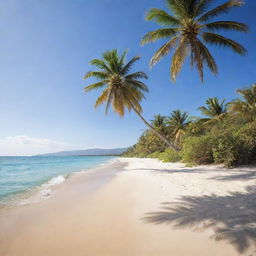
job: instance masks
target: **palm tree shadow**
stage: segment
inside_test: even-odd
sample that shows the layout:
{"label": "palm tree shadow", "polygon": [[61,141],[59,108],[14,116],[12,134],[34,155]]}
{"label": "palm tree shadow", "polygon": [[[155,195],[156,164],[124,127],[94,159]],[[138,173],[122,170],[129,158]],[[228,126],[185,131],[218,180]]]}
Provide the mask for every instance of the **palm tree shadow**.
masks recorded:
{"label": "palm tree shadow", "polygon": [[234,246],[239,253],[243,253],[252,246],[256,247],[256,186],[252,186],[247,188],[247,193],[231,193],[226,196],[218,196],[214,195],[198,197],[190,196],[183,196],[178,203],[167,202],[163,204],[162,211],[147,213],[143,220],[149,223],[160,224],[173,224],[174,227],[179,228],[203,228],[203,229],[212,228],[214,232],[213,238],[217,241],[220,240],[225,240]]}
{"label": "palm tree shadow", "polygon": [[244,180],[248,180],[255,179],[256,177],[256,171],[248,170],[250,171],[242,170],[241,171],[237,171],[237,172],[230,175],[222,176],[217,176],[210,179],[215,179],[221,181],[227,181]]}

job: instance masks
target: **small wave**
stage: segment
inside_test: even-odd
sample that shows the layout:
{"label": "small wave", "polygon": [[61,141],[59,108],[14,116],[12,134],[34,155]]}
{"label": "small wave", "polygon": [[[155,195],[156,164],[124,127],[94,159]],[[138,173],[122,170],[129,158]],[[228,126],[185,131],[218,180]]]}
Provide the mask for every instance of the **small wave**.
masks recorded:
{"label": "small wave", "polygon": [[42,184],[39,188],[39,192],[31,194],[33,195],[28,197],[22,200],[17,204],[21,205],[25,205],[32,204],[45,200],[51,196],[54,192],[55,191],[50,188],[61,184],[65,181],[68,176],[65,177],[61,175],[58,176],[51,179],[46,183]]}
{"label": "small wave", "polygon": [[44,186],[51,186],[58,185],[64,182],[66,179],[64,176],[60,175],[58,176],[53,178],[46,183],[42,185]]}
{"label": "small wave", "polygon": [[37,193],[36,193],[33,195],[29,197],[22,200],[20,200],[18,201],[18,205],[25,206],[23,205],[28,205],[37,203],[50,197],[52,194],[53,193],[51,189],[45,189],[41,190]]}
{"label": "small wave", "polygon": [[40,193],[41,196],[44,197],[48,197],[52,194],[52,190],[48,189],[44,189],[46,190],[41,190]]}

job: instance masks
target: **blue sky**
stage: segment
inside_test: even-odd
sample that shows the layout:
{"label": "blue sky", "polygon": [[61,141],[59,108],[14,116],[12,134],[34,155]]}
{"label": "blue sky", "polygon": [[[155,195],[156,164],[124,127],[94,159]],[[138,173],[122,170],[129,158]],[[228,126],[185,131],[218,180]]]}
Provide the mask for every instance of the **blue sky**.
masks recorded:
{"label": "blue sky", "polygon": [[[152,55],[165,41],[141,47],[139,43],[141,38],[145,33],[159,27],[153,23],[144,21],[145,11],[152,7],[165,8],[164,0],[143,0],[137,1],[117,0],[9,0],[0,2],[0,121],[0,155],[30,154],[65,149],[100,147],[109,148],[133,145],[145,127],[135,114],[131,113],[122,118],[110,111],[109,115],[105,116],[103,106],[95,111],[93,106],[98,92],[84,94],[81,89],[89,83],[82,79],[85,72],[91,69],[88,62],[92,59],[100,57],[101,53],[107,50],[116,48],[120,51],[129,49],[128,59],[139,54],[142,58],[133,69],[145,71],[149,76],[148,84],[150,91],[143,103],[145,117],[150,120],[157,113],[167,115],[173,110],[178,108],[188,111],[193,115],[198,115],[196,108],[205,103],[206,98],[216,96],[229,100],[236,97],[235,90],[240,87],[247,86],[256,81],[256,71],[255,67],[256,55],[256,32],[255,19],[256,1],[247,0],[244,7],[233,10],[230,14],[222,16],[221,20],[236,20],[244,22],[250,25],[250,33],[244,34],[236,32],[227,35],[239,41],[249,50],[245,58],[234,54],[230,51],[213,47],[209,47],[219,66],[219,73],[216,78],[206,70],[204,84],[201,84],[196,71],[192,71],[187,62],[175,84],[170,81],[169,70],[171,54],[150,70],[147,65]],[[216,4],[225,2],[217,0]]]}

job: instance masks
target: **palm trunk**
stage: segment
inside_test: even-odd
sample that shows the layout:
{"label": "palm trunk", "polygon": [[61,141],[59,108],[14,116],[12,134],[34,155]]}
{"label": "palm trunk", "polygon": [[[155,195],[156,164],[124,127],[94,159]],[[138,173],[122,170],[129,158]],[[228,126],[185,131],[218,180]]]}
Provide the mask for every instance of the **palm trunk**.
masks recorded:
{"label": "palm trunk", "polygon": [[169,141],[164,134],[162,134],[158,131],[152,126],[148,123],[140,113],[141,112],[137,111],[135,107],[131,104],[131,106],[132,108],[145,124],[147,126],[151,129],[153,133],[154,133],[170,147],[170,148],[176,150],[174,151],[179,151],[180,149],[170,142]]}

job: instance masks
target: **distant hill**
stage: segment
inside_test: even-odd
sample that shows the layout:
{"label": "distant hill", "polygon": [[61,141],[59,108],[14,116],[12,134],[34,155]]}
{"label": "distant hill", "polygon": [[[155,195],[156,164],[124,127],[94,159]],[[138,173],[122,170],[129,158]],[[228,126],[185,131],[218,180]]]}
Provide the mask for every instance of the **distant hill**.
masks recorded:
{"label": "distant hill", "polygon": [[102,149],[97,148],[93,149],[77,150],[68,151],[64,151],[53,153],[41,154],[41,156],[91,156],[110,155],[120,155],[128,148],[122,148],[106,149]]}

